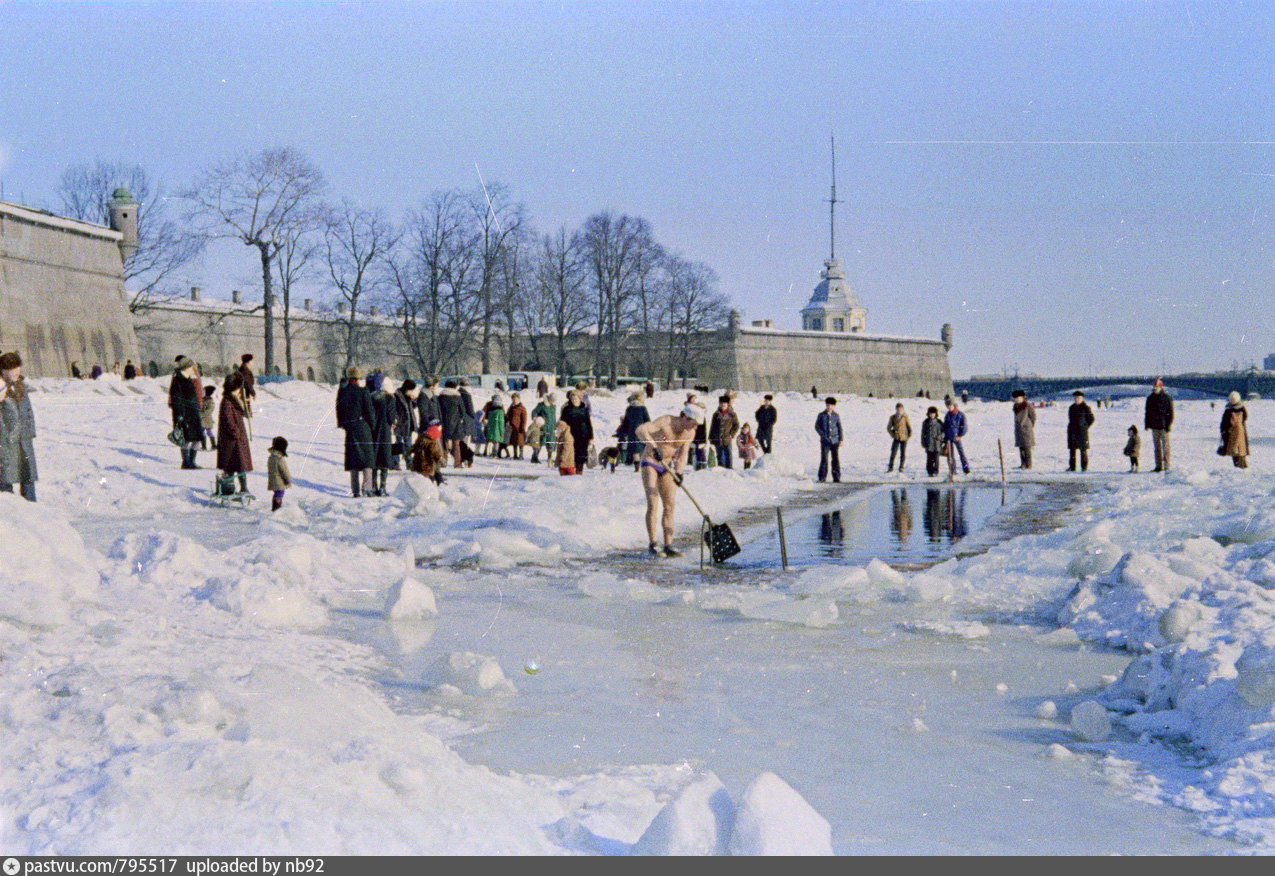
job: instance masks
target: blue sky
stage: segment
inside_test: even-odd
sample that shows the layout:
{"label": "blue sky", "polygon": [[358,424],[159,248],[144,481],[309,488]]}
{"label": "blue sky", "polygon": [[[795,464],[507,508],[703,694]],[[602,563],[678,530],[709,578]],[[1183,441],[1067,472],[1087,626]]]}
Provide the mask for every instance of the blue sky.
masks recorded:
{"label": "blue sky", "polygon": [[[504,182],[543,232],[574,227],[600,209],[643,216],[665,246],[712,266],[743,316],[794,329],[828,255],[829,135],[837,141],[837,249],[875,333],[937,338],[942,322],[954,324],[953,376],[1013,371],[1072,376],[1209,370],[1260,361],[1275,348],[1275,3],[1080,2],[484,3],[35,3],[0,1],[0,180],[7,201],[50,207],[63,169],[100,158],[136,162],[171,189],[239,150],[289,144],[303,151],[326,173],[332,192],[400,216],[435,189]],[[182,280],[217,298],[260,283],[248,249],[218,247]]]}

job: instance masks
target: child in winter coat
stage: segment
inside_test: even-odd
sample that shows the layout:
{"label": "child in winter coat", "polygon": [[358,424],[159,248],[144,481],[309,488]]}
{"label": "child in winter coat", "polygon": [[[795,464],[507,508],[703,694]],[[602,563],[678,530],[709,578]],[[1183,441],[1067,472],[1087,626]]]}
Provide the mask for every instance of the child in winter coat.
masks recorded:
{"label": "child in winter coat", "polygon": [[216,388],[212,386],[205,386],[203,398],[200,407],[200,417],[203,434],[201,438],[202,449],[207,449],[211,441],[211,448],[215,450],[217,446],[214,431],[216,424],[217,409],[213,397]]}
{"label": "child in winter coat", "polygon": [[937,476],[939,472],[939,458],[942,451],[943,437],[942,423],[938,418],[938,407],[930,406],[927,411],[927,416],[922,426],[920,439],[922,447],[926,454],[926,472],[929,477]]}
{"label": "child in winter coat", "polygon": [[269,454],[267,467],[268,481],[267,489],[273,492],[271,510],[276,512],[282,505],[285,492],[291,485],[292,481],[286,455],[288,443],[284,437],[276,436],[273,440]]}
{"label": "child in winter coat", "polygon": [[445,479],[441,471],[443,456],[441,437],[442,433],[441,424],[436,420],[429,423],[419,434],[409,452],[409,469],[434,481],[436,485],[442,485]]}
{"label": "child in winter coat", "polygon": [[560,418],[555,430],[555,441],[557,448],[557,464],[560,475],[577,475],[575,468],[575,451],[574,438],[569,425],[566,420]]}
{"label": "child in winter coat", "polygon": [[539,460],[539,454],[542,443],[545,423],[543,416],[535,416],[528,428],[527,433],[527,442],[531,449],[531,463],[537,464]]}
{"label": "child in winter coat", "polygon": [[751,426],[747,421],[741,425],[738,437],[738,448],[739,456],[743,463],[744,469],[749,469],[757,456],[759,445],[757,439],[753,436]]}
{"label": "child in winter coat", "polygon": [[1131,425],[1128,430],[1129,438],[1123,452],[1130,460],[1130,472],[1138,472],[1139,462],[1140,437],[1136,425]]}

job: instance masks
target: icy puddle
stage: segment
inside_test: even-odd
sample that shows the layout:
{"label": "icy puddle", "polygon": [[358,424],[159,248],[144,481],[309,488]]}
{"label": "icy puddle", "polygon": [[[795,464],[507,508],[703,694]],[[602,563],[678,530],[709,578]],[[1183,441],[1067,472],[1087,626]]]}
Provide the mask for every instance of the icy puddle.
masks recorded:
{"label": "icy puddle", "polygon": [[771,532],[741,544],[741,553],[728,562],[740,568],[781,568],[785,546],[789,568],[821,564],[864,564],[875,557],[897,568],[915,568],[934,563],[952,554],[965,543],[975,545],[979,540],[967,538],[983,529],[990,520],[998,516],[1012,520],[1017,505],[1027,491],[1037,493],[1042,487],[1009,486],[1003,491],[999,485],[914,485],[873,489],[849,497],[836,507],[785,513],[782,544],[777,523]]}

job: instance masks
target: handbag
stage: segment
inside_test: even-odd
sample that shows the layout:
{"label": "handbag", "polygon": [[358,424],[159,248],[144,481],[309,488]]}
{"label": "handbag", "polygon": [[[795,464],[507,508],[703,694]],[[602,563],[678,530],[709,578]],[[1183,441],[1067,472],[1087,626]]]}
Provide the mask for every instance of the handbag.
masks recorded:
{"label": "handbag", "polygon": [[182,429],[178,426],[174,426],[167,436],[168,440],[175,445],[180,446],[185,443],[185,437]]}

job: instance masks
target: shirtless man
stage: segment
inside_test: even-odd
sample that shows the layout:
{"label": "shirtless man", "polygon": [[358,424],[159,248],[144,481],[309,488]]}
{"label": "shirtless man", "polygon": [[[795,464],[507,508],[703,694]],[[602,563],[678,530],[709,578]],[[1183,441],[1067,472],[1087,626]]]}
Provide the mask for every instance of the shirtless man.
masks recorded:
{"label": "shirtless man", "polygon": [[[645,444],[640,460],[639,469],[647,501],[646,518],[650,554],[676,558],[682,554],[672,546],[676,488],[681,482],[688,449],[698,426],[705,421],[705,413],[699,405],[687,403],[678,415],[665,415],[638,426],[635,431],[636,437]],[[657,521],[662,503],[663,550],[659,548],[657,542]]]}

